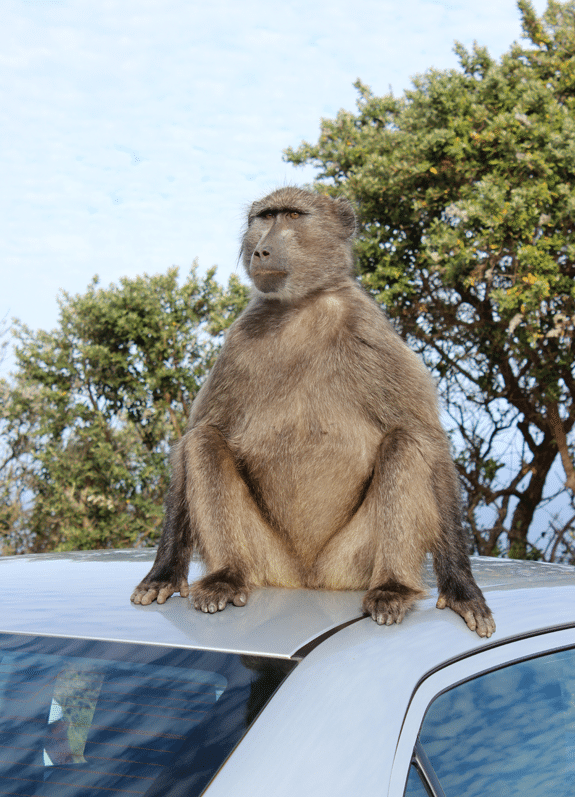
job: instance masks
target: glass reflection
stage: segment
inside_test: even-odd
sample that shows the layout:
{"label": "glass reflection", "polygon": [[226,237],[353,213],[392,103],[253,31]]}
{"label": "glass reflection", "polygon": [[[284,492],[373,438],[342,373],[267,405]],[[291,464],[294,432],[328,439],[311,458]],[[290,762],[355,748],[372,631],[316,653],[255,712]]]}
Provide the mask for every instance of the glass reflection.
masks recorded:
{"label": "glass reflection", "polygon": [[[526,797],[543,797],[575,794],[575,654],[572,649],[517,663],[486,674],[462,684],[439,696],[428,709],[419,738],[433,766],[447,797]],[[410,777],[410,788],[414,788],[414,777]]]}

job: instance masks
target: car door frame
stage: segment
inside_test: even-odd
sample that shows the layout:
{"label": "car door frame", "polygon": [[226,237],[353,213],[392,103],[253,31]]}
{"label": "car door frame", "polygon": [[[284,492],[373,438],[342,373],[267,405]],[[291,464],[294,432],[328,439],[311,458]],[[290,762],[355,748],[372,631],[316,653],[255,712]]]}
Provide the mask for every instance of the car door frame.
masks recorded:
{"label": "car door frame", "polygon": [[525,635],[519,638],[508,638],[472,654],[447,663],[439,669],[427,674],[418,685],[414,692],[406,713],[396,748],[388,789],[388,797],[403,797],[418,736],[425,715],[429,706],[438,696],[460,684],[486,673],[515,663],[569,648],[575,647],[575,626],[540,630],[531,635]]}

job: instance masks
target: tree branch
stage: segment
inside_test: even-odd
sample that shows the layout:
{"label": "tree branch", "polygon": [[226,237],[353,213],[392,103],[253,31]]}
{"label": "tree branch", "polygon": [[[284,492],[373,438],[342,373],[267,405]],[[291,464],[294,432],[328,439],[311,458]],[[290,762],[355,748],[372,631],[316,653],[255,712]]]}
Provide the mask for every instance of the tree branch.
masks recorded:
{"label": "tree branch", "polygon": [[575,468],[569,454],[569,451],[564,426],[559,414],[557,402],[550,402],[548,406],[548,423],[561,457],[562,462],[566,476],[565,487],[575,493]]}

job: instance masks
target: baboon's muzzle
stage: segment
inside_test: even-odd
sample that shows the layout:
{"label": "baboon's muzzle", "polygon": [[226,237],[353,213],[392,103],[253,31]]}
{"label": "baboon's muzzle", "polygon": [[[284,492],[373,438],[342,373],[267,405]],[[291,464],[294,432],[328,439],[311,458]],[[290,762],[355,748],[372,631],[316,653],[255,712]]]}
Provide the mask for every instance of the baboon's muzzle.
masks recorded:
{"label": "baboon's muzzle", "polygon": [[287,278],[288,272],[285,244],[280,236],[273,236],[274,240],[270,240],[271,236],[269,234],[262,237],[252,256],[250,266],[250,275],[257,289],[265,293],[276,292],[282,288]]}

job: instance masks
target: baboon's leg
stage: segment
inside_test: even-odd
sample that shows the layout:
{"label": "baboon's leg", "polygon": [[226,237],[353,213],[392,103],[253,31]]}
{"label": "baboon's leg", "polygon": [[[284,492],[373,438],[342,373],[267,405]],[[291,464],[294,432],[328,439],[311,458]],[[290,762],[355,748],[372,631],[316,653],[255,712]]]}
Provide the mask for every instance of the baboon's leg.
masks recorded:
{"label": "baboon's leg", "polygon": [[423,456],[421,447],[405,430],[397,429],[388,434],[381,445],[372,480],[362,504],[342,538],[342,542],[357,523],[360,530],[359,540],[364,539],[363,551],[356,554],[356,562],[367,561],[366,529],[371,529],[373,566],[363,607],[379,624],[401,622],[407,610],[423,593],[421,570],[426,551],[433,551],[440,596],[437,604],[439,608],[449,607],[462,616],[469,628],[482,636],[491,636],[495,628],[491,613],[472,575],[461,523],[457,478],[446,448],[442,464],[441,443],[435,442],[433,447],[438,455],[432,465]]}
{"label": "baboon's leg", "polygon": [[495,630],[495,623],[481,591],[474,579],[467,551],[465,536],[462,526],[457,477],[450,466],[438,467],[433,474],[433,486],[439,504],[442,508],[441,519],[441,532],[432,550],[434,555],[434,566],[437,577],[439,593],[437,607],[441,609],[448,607],[461,615],[470,629],[476,631],[480,637],[490,637]]}
{"label": "baboon's leg", "polygon": [[374,563],[367,592],[362,607],[379,624],[389,625],[401,622],[406,612],[424,593],[422,581],[422,566],[429,539],[435,536],[438,525],[437,506],[429,488],[430,470],[415,440],[401,428],[387,434],[381,445],[372,481],[362,508],[367,512],[374,537]]}
{"label": "baboon's leg", "polygon": [[195,608],[207,612],[221,611],[230,601],[238,606],[244,605],[253,586],[262,585],[300,586],[301,582],[295,558],[290,552],[287,542],[264,516],[265,508],[258,505],[239,469],[239,465],[221,432],[213,426],[203,426],[192,430],[186,437],[185,455],[187,466],[187,500],[193,511],[195,531],[198,547],[210,573],[192,585],[192,596]]}
{"label": "baboon's leg", "polygon": [[[364,609],[378,624],[401,622],[407,610],[423,593],[421,570],[426,551],[433,551],[440,596],[437,604],[439,608],[450,607],[463,617],[469,628],[482,636],[490,636],[496,628],[481,591],[473,579],[461,525],[457,478],[446,448],[444,457],[438,440],[428,447],[436,454],[432,466],[422,454],[420,445],[405,430],[397,429],[389,433],[381,444],[372,479],[363,501],[349,525],[334,537],[320,560],[325,569],[327,554],[331,554],[331,562],[338,568],[346,561],[350,573],[366,577],[368,562],[374,562],[363,604]],[[354,553],[354,538],[357,545]]]}
{"label": "baboon's leg", "polygon": [[171,456],[172,474],[169,490],[166,498],[163,530],[153,568],[132,593],[131,600],[137,604],[148,605],[155,599],[161,605],[175,592],[179,592],[184,597],[190,593],[187,579],[192,546],[190,519],[185,490],[185,476],[186,472],[182,440],[172,448]]}
{"label": "baboon's leg", "polygon": [[203,425],[187,432],[172,456],[173,477],[166,505],[165,524],[155,564],[150,572],[133,593],[132,601],[148,605],[156,598],[160,604],[179,589],[181,595],[189,595],[187,576],[192,547],[197,548],[210,572],[191,587],[195,608],[208,612],[223,610],[229,601],[239,606],[245,604],[252,586],[265,585],[300,586],[301,582],[296,562],[279,533],[272,529],[239,472],[237,463],[226,441],[217,428]]}
{"label": "baboon's leg", "polygon": [[413,438],[401,429],[396,429],[387,434],[380,447],[372,477],[362,502],[349,523],[335,535],[318,558],[317,576],[319,583],[327,587],[369,588],[363,602],[364,610],[379,624],[399,623],[415,600],[424,594],[420,571],[429,541],[439,529],[436,504],[430,488],[430,470]]}

